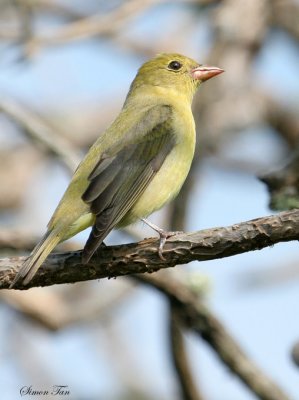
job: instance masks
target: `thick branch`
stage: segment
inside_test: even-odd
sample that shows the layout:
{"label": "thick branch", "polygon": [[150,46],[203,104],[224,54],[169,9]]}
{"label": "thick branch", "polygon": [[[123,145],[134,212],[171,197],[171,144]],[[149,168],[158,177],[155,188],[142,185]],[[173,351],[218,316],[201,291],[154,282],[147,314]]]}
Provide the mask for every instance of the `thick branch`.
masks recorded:
{"label": "thick branch", "polygon": [[[71,283],[81,281],[148,272],[154,272],[160,269],[172,267],[178,264],[185,264],[195,260],[202,261],[222,258],[271,246],[276,243],[290,241],[299,239],[299,210],[293,210],[225,227],[208,229],[192,233],[176,235],[168,240],[164,248],[164,261],[158,256],[156,239],[147,239],[140,242],[126,245],[106,247],[101,247],[89,264],[82,266],[80,251],[51,255],[29,285],[25,287],[17,286],[20,290],[36,286],[47,286],[60,283]],[[24,260],[23,257],[0,259],[0,289],[8,288]]]}

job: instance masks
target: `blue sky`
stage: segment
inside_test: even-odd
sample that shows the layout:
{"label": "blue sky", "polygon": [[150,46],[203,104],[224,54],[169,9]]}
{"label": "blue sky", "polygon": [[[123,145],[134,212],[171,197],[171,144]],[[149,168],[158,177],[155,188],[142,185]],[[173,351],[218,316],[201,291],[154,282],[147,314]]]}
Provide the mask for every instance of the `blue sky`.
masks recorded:
{"label": "blue sky", "polygon": [[[294,367],[290,358],[290,351],[299,334],[299,325],[296,317],[299,294],[298,278],[275,285],[242,289],[242,281],[261,271],[270,271],[296,261],[299,255],[298,243],[282,243],[271,248],[221,260],[199,263],[177,268],[191,271],[200,271],[210,279],[212,288],[206,301],[253,359],[295,399],[299,390],[298,370]],[[14,54],[14,48],[7,49],[1,63],[0,92],[29,102],[37,109],[61,107],[63,109],[77,104],[98,101],[100,107],[107,97],[124,98],[130,83],[143,59],[113,48],[110,42],[91,40],[41,52],[31,65],[13,64],[8,61]],[[1,318],[7,322],[0,328],[1,343],[7,343],[9,333],[7,326],[19,332],[22,325],[21,343],[31,346],[33,369],[42,365],[53,383],[66,382],[76,395],[107,398],[117,391],[121,391],[121,386],[115,379],[122,369],[106,350],[107,338],[100,325],[76,327],[54,334],[20,321],[2,305],[0,309]],[[124,334],[123,343],[132,358],[130,364],[148,385],[153,397],[174,398],[176,391],[175,383],[167,351],[167,309],[161,296],[148,289],[138,289],[124,304],[117,316],[116,328]],[[225,169],[213,159],[206,159],[192,196],[188,213],[188,230],[227,225],[268,214],[268,195],[262,183],[249,173]],[[298,76],[299,49],[282,32],[272,31],[255,64],[256,79],[284,103],[298,108],[299,81]],[[218,360],[210,349],[194,335],[188,333],[187,340],[195,375],[207,398],[215,400],[249,400],[254,398]],[[266,170],[281,162],[284,152],[277,137],[270,129],[253,129],[237,140],[227,152],[233,158],[239,157],[262,165]],[[68,180],[67,174],[59,167],[54,167],[51,172],[42,197],[35,200],[37,206],[42,198],[43,207],[34,207],[37,221],[46,223]],[[1,347],[0,351],[6,361],[0,365],[0,385],[6,389],[6,400],[15,400],[15,387],[28,383],[29,376],[24,375],[24,365],[18,365],[15,357],[11,360],[14,349]],[[141,19],[136,29],[141,38],[153,29],[153,21],[160,26],[166,18],[165,11],[156,9],[149,19]],[[204,25],[193,34],[206,52],[209,45],[208,28]],[[39,190],[43,171],[39,171],[38,182],[27,199],[27,205]],[[171,18],[176,19],[181,9],[173,7]],[[108,241],[118,240],[114,234]],[[107,284],[113,289],[113,280]]]}

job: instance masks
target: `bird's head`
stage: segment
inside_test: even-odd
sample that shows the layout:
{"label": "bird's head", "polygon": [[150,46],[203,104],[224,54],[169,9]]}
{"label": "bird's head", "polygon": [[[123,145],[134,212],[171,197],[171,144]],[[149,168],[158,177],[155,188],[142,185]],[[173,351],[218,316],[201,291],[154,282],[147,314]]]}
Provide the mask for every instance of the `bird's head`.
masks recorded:
{"label": "bird's head", "polygon": [[185,94],[191,100],[196,90],[201,83],[225,71],[219,68],[200,64],[192,59],[182,55],[173,53],[164,53],[158,55],[154,58],[144,63],[140,68],[131,86],[130,93],[141,87],[149,86],[153,86],[168,90],[170,89],[181,94]]}

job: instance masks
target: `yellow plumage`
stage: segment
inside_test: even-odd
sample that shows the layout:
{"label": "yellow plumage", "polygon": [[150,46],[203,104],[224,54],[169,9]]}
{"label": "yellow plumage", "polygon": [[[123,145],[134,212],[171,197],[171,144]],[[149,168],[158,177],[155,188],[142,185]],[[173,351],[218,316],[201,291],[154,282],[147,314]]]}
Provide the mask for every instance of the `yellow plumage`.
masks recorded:
{"label": "yellow plumage", "polygon": [[195,147],[195,128],[191,108],[192,98],[200,83],[222,72],[219,68],[202,66],[193,60],[178,54],[162,54],[144,64],[139,70],[132,84],[121,112],[111,125],[94,144],[78,167],[69,185],[48,225],[48,231],[25,262],[11,286],[22,279],[24,285],[29,282],[48,255],[58,243],[65,240],[91,225],[93,228],[84,250],[83,259],[86,263],[108,233],[114,228],[128,225],[162,207],[177,195],[190,169]]}

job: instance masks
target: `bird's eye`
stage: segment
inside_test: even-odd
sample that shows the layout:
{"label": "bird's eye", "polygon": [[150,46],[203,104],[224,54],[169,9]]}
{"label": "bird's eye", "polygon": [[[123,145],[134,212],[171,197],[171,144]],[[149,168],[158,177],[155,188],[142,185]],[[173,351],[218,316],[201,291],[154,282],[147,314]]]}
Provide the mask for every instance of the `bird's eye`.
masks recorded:
{"label": "bird's eye", "polygon": [[172,61],[168,64],[168,68],[172,70],[177,71],[180,69],[181,69],[182,65],[179,61]]}

